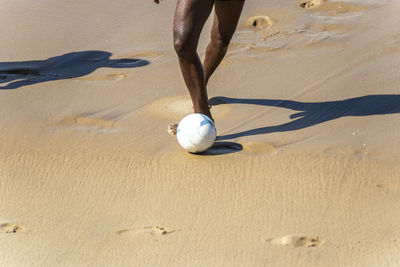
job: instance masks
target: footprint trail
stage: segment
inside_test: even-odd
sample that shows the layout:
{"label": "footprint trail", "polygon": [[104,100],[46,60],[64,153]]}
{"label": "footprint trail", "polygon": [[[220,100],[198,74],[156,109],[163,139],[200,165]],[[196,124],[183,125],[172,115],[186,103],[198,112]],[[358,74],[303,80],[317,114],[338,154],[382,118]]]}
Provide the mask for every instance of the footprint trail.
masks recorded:
{"label": "footprint trail", "polygon": [[0,231],[3,233],[8,234],[12,234],[17,233],[23,230],[22,229],[19,225],[18,225],[14,223],[1,223],[0,226]]}

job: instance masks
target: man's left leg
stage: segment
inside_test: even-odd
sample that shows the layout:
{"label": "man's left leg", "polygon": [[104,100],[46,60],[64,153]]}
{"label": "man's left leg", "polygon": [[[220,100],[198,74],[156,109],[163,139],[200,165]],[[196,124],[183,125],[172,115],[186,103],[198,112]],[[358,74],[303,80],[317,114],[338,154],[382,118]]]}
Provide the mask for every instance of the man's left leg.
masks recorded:
{"label": "man's left leg", "polygon": [[242,11],[245,0],[216,0],[214,6],[215,4],[215,9],[214,20],[212,28],[211,36],[211,40],[207,48],[206,53],[205,59],[203,65],[205,80],[205,84],[207,85],[209,79],[224,57],[228,49],[229,44],[233,35],[235,31]]}

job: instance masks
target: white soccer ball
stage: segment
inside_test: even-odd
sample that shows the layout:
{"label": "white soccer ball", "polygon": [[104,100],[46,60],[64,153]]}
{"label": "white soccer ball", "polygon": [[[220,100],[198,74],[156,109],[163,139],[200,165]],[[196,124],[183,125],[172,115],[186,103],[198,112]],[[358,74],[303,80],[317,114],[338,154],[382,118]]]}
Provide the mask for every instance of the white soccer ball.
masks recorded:
{"label": "white soccer ball", "polygon": [[212,120],[206,116],[198,113],[194,113],[186,116],[181,120],[177,128],[177,138],[179,143],[183,148],[189,152],[194,153],[198,153],[202,152],[206,150],[213,145],[216,138],[216,128]]}

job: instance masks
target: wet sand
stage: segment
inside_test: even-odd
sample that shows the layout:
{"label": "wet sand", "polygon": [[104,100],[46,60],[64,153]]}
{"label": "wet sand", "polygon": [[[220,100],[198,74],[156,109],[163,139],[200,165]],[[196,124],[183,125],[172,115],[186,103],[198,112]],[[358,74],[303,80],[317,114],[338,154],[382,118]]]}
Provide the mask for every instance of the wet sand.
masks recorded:
{"label": "wet sand", "polygon": [[[399,122],[400,114],[399,74],[400,56],[399,4],[395,1],[247,1],[240,24],[225,59],[210,81],[208,90],[218,133],[218,140],[214,147],[202,155],[188,154],[167,131],[167,126],[191,112],[191,103],[183,83],[173,49],[171,28],[175,1],[164,1],[158,6],[149,1],[132,2],[126,1],[65,3],[43,0],[32,3],[24,1],[4,3],[0,15],[4,36],[0,51],[0,124],[2,131],[0,142],[0,266],[364,266],[399,266],[400,212]],[[211,25],[209,20],[200,41],[199,52],[203,58]]]}

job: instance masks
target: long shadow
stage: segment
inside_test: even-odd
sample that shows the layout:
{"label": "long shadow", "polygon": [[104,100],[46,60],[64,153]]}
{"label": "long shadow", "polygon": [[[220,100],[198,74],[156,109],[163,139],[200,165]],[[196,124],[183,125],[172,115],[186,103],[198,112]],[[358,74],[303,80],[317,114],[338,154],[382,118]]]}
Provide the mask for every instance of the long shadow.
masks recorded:
{"label": "long shadow", "polygon": [[[50,81],[65,79],[75,78],[87,75],[102,67],[113,68],[130,68],[141,67],[149,64],[149,61],[138,59],[110,59],[111,53],[103,51],[82,51],[69,53],[59,56],[49,58],[45,60],[41,60],[14,62],[0,62],[0,90],[15,89],[28,85]],[[1,84],[7,84],[2,87]]]}
{"label": "long shadow", "polygon": [[251,104],[256,105],[277,107],[290,109],[297,112],[289,116],[294,121],[278,125],[262,127],[236,133],[218,136],[216,140],[227,140],[239,137],[264,134],[279,132],[294,131],[343,117],[354,116],[364,116],[400,113],[400,95],[368,95],[360,97],[343,100],[324,102],[302,102],[287,100],[257,99],[245,99],[222,97],[215,97],[209,100],[211,105],[230,104]]}

